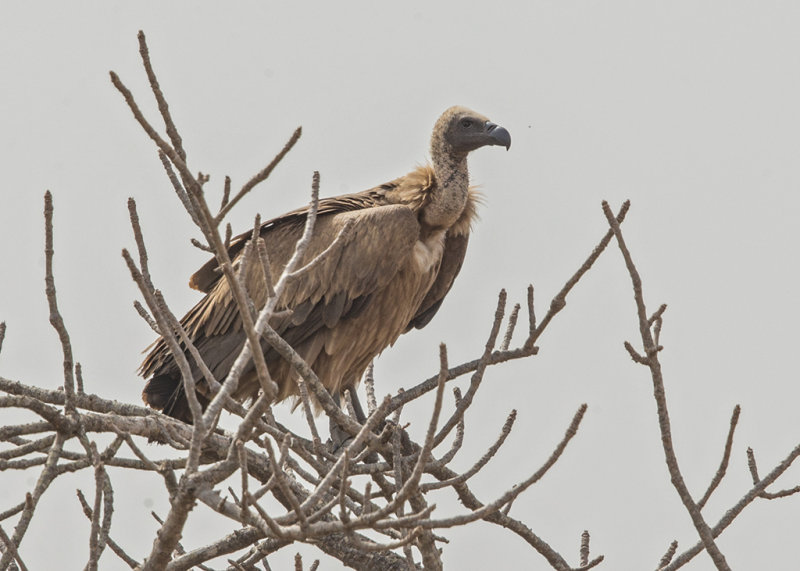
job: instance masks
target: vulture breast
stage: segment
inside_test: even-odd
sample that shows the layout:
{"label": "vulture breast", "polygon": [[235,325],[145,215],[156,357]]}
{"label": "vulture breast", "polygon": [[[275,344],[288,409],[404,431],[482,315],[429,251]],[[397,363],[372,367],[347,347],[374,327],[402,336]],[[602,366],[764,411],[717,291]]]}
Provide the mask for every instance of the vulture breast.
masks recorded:
{"label": "vulture breast", "polygon": [[442,259],[444,248],[445,230],[440,230],[433,233],[426,239],[418,239],[415,244],[414,249],[414,257],[420,272],[428,272],[432,269],[437,269]]}

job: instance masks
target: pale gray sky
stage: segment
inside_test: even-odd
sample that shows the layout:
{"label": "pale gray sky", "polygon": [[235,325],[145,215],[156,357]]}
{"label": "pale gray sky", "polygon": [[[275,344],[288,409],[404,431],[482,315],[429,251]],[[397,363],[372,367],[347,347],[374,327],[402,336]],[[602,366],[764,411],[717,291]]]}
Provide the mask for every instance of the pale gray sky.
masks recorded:
{"label": "pale gray sky", "polygon": [[[107,77],[115,69],[157,120],[137,52],[136,31],[145,30],[156,68],[194,168],[212,174],[211,188],[219,189],[226,173],[239,185],[273,156],[296,126],[303,125],[304,137],[266,185],[244,200],[230,218],[238,229],[249,224],[255,211],[271,217],[306,202],[313,169],[321,171],[323,195],[361,190],[403,174],[426,159],[429,131],[440,112],[454,103],[473,107],[512,132],[512,149],[483,149],[471,157],[471,174],[486,196],[463,271],[441,311],[425,330],[405,336],[376,363],[379,394],[409,385],[436,372],[438,341],[448,342],[451,364],[477,357],[483,345],[499,288],[506,287],[512,302],[523,302],[528,282],[536,286],[539,314],[607,229],[599,201],[633,201],[623,228],[643,278],[650,310],[666,302],[662,358],[676,446],[689,486],[699,498],[717,466],[733,405],[744,407],[728,476],[705,512],[712,523],[749,488],[744,448],[753,446],[764,474],[800,441],[797,354],[800,280],[796,256],[800,230],[800,5],[782,2],[495,2],[202,3],[3,3],[0,12],[0,153],[4,183],[0,192],[0,318],[9,325],[0,363],[2,376],[51,388],[61,384],[61,350],[48,320],[43,290],[42,194],[51,188],[55,199],[56,277],[62,310],[90,392],[137,403],[143,382],[134,372],[153,334],[130,307],[137,294],[119,253],[132,245],[125,199],[136,197],[150,249],[154,279],[178,314],[194,304],[198,295],[186,287],[187,278],[207,257],[187,243],[193,228],[180,210],[153,150]],[[542,465],[581,402],[590,405],[583,426],[557,466],[511,510],[561,553],[576,561],[581,530],[591,531],[593,554],[606,554],[603,569],[652,569],[673,538],[685,549],[697,538],[669,480],[661,449],[649,375],[621,347],[626,338],[638,346],[635,307],[621,257],[614,245],[570,297],[566,308],[541,340],[540,356],[491,370],[467,419],[469,445],[456,466],[469,467],[495,437],[509,409],[518,408],[518,421],[502,453],[475,480],[475,491],[488,501]],[[734,569],[793,569],[800,498],[752,505],[718,542]],[[83,566],[89,532],[73,492],[93,485],[88,471],[58,485],[42,508],[55,517],[76,523],[53,534],[52,522],[38,519],[21,547],[32,569]],[[547,563],[516,536],[488,523],[446,533],[445,564],[452,569],[548,568]],[[118,475],[114,537],[140,559],[149,549],[156,526],[147,513],[168,509],[156,477],[127,482]],[[4,472],[0,478],[0,510],[18,502],[32,481]],[[191,548],[220,530],[201,505],[183,540]],[[800,467],[779,481],[782,488],[798,484]],[[123,569],[111,553],[104,554],[102,569]],[[700,555],[688,569],[712,569],[710,559]],[[288,566],[295,549],[290,547],[272,566]],[[442,502],[441,513],[459,513],[458,502]],[[429,411],[415,413],[420,428]]]}

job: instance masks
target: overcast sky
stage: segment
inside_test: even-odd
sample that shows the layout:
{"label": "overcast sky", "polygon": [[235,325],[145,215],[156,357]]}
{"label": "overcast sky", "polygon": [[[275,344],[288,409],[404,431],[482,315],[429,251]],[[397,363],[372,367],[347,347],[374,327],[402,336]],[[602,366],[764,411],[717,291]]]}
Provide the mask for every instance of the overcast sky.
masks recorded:
{"label": "overcast sky", "polygon": [[[763,475],[800,442],[797,369],[800,212],[800,5],[782,2],[410,2],[341,2],[3,3],[0,7],[0,261],[0,318],[9,326],[0,361],[0,376],[50,388],[61,385],[61,349],[48,321],[44,295],[42,197],[46,188],[54,192],[58,297],[88,389],[104,397],[138,403],[143,381],[135,373],[152,333],[131,308],[137,294],[119,251],[133,245],[125,199],[135,196],[150,249],[152,276],[177,314],[194,305],[199,295],[186,287],[189,275],[207,259],[188,242],[196,234],[181,210],[152,147],[107,77],[112,68],[134,92],[153,121],[157,118],[138,56],[136,32],[146,31],[154,64],[185,143],[191,168],[212,174],[208,192],[218,192],[227,173],[239,186],[270,159],[299,124],[304,137],[269,181],[240,204],[229,219],[240,230],[259,212],[269,218],[306,202],[313,169],[321,171],[323,196],[358,191],[400,176],[427,158],[429,133],[438,114],[453,104],[470,106],[511,131],[512,149],[483,148],[470,159],[471,175],[486,196],[462,273],[440,312],[427,328],[404,337],[375,363],[379,395],[435,374],[440,340],[448,343],[451,364],[473,359],[482,351],[499,289],[506,287],[511,302],[524,302],[526,285],[535,284],[539,315],[607,229],[599,203],[633,201],[623,229],[641,273],[649,309],[666,302],[662,358],[677,454],[694,497],[700,497],[718,465],[732,408],[743,406],[728,477],[704,512],[712,525],[750,486],[744,449],[753,446]],[[477,494],[487,502],[537,469],[546,460],[581,402],[590,405],[583,426],[556,467],[515,503],[511,513],[575,563],[582,529],[592,532],[592,553],[606,555],[602,569],[653,569],[673,538],[686,549],[697,537],[671,483],[663,460],[649,374],[622,349],[624,339],[640,347],[631,287],[618,249],[613,245],[573,293],[531,359],[491,369],[467,418],[467,446],[455,467],[466,468],[482,455],[513,407],[519,418],[505,448],[474,482]],[[800,497],[752,505],[721,537],[719,545],[733,569],[795,569]],[[88,471],[52,489],[20,550],[32,569],[83,566],[89,531],[73,491],[93,485]],[[548,569],[546,562],[517,536],[487,523],[445,533],[444,562],[449,569]],[[131,483],[112,472],[117,489],[113,536],[138,559],[148,553],[156,526],[148,512],[169,509],[156,475]],[[19,502],[36,477],[1,473],[0,511]],[[183,544],[189,549],[230,527],[188,525]],[[44,513],[77,523],[54,536]],[[289,566],[295,547],[270,560],[275,570]],[[424,425],[429,409],[408,411],[413,429]],[[442,501],[439,515],[462,513],[458,502]],[[784,489],[800,482],[798,467],[778,482]],[[125,568],[111,553],[103,554],[102,569]],[[709,558],[701,554],[688,568],[712,569]],[[340,567],[320,554],[324,569]]]}

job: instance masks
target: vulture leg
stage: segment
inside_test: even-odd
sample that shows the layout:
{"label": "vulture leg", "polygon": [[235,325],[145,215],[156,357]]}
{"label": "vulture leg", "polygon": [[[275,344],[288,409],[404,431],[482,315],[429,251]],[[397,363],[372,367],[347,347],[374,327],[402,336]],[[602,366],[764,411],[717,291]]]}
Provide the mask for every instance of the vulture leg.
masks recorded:
{"label": "vulture leg", "polygon": [[[329,428],[331,444],[331,451],[335,454],[339,452],[353,437],[341,427],[339,425],[333,418],[329,418]],[[341,408],[341,393],[337,391],[332,394],[333,399],[339,408]]]}
{"label": "vulture leg", "polygon": [[[353,438],[350,434],[337,424],[335,420],[330,419],[329,429],[331,436],[331,445],[334,453],[338,452],[341,448],[350,442]],[[344,390],[350,393],[350,400],[353,404],[353,411],[359,424],[363,425],[367,420],[367,416],[364,412],[364,408],[358,398],[355,388],[350,387]],[[339,408],[342,408],[342,393],[345,391],[339,391],[331,395]]]}
{"label": "vulture leg", "polygon": [[[352,436],[341,427],[331,418],[329,424],[330,437],[332,444],[332,448],[334,453],[338,451],[352,439]],[[353,388],[348,388],[343,390],[349,391],[355,415],[357,422],[362,425],[366,422],[366,416],[356,392]],[[338,406],[342,408],[342,401],[343,391],[332,393],[332,397]]]}
{"label": "vulture leg", "polygon": [[357,421],[363,425],[366,421],[366,416],[355,389],[351,387],[351,388],[346,389],[350,395]]}

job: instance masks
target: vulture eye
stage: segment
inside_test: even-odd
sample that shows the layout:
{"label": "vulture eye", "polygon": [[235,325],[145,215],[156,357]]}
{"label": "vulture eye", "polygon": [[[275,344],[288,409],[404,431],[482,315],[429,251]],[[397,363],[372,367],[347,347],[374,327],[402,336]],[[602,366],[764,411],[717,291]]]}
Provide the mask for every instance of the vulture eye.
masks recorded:
{"label": "vulture eye", "polygon": [[472,120],[468,119],[464,119],[461,123],[462,127],[467,128],[471,127],[472,125]]}

